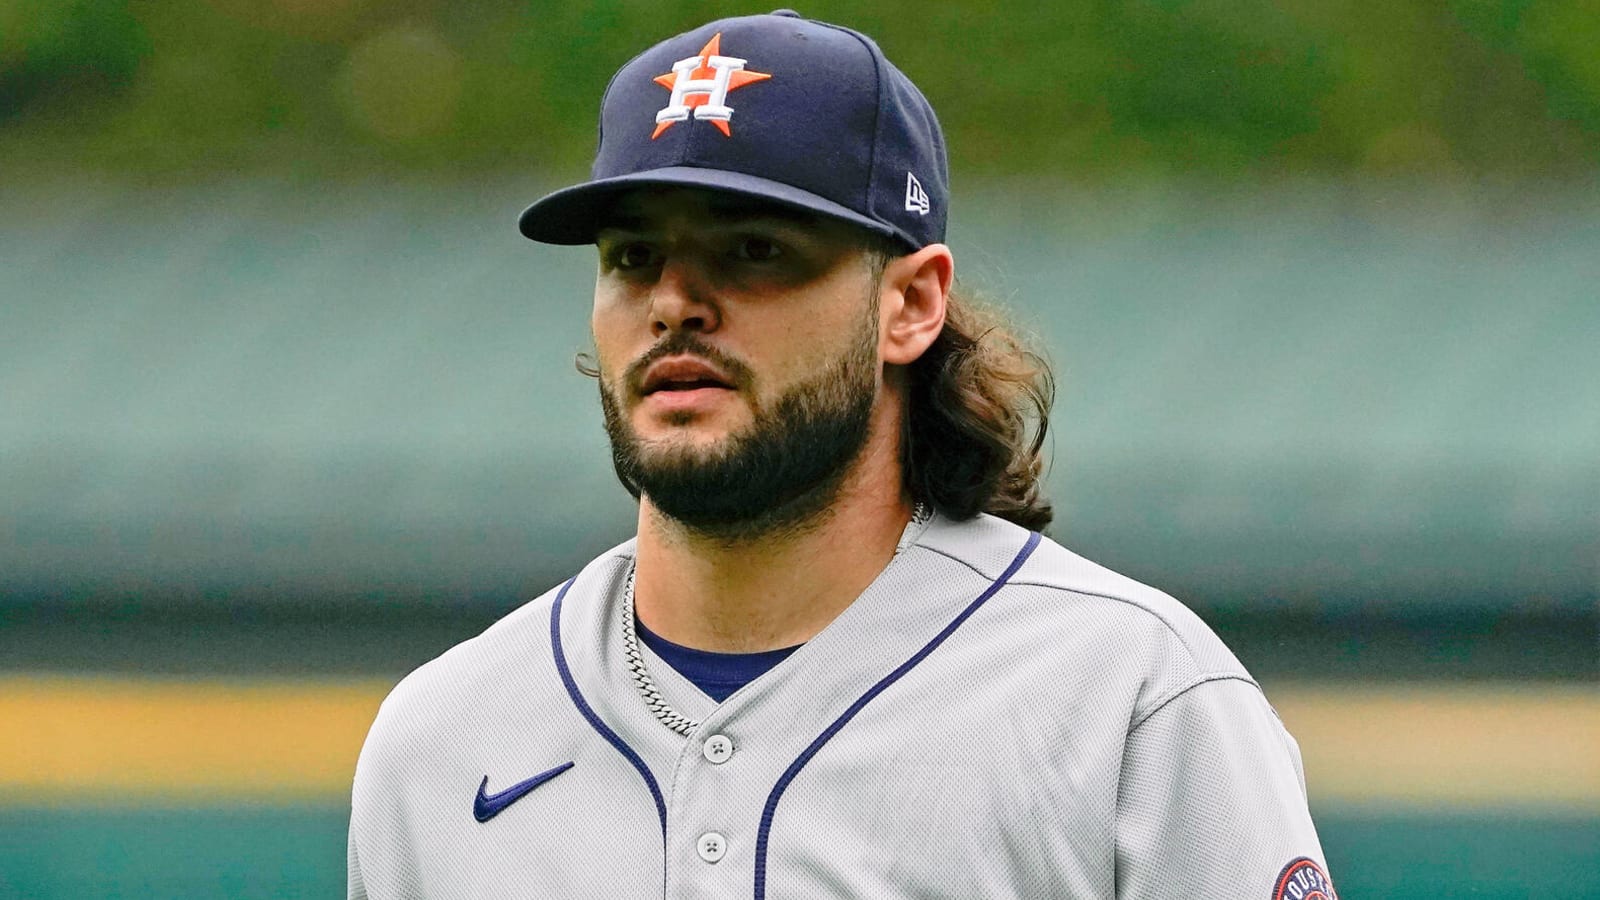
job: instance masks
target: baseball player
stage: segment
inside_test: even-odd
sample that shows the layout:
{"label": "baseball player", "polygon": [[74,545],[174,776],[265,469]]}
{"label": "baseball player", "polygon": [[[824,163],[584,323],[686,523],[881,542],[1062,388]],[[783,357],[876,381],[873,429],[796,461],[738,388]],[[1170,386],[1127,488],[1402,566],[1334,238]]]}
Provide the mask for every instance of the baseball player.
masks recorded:
{"label": "baseball player", "polygon": [[943,134],[928,101],[865,35],[782,12],[718,21],[660,43],[625,64],[605,91],[592,181],[540,198],[520,218],[532,240],[598,247],[592,360],[619,480],[639,499],[637,534],[487,630],[410,674],[383,703],[356,767],[348,859],[350,898],[1211,898],[1273,900],[1335,897],[1308,810],[1298,749],[1243,666],[1200,620],[1172,598],[1084,560],[1039,533],[1052,516],[1039,491],[1050,373],[997,319],[952,292],[954,259],[944,240],[949,192]]}

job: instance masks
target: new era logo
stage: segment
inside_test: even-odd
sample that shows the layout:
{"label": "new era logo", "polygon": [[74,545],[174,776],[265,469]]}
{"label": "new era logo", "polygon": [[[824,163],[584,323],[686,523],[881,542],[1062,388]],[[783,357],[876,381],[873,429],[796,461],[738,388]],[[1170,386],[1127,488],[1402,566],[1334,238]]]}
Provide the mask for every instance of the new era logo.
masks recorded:
{"label": "new era logo", "polygon": [[905,210],[917,212],[922,215],[926,215],[930,212],[931,206],[929,197],[920,183],[912,173],[908,171],[907,178],[905,200]]}

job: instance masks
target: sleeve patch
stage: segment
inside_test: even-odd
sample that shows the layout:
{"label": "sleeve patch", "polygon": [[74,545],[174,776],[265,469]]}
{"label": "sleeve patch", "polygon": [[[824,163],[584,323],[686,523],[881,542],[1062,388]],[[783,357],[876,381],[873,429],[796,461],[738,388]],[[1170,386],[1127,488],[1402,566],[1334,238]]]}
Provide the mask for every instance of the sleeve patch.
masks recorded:
{"label": "sleeve patch", "polygon": [[1330,878],[1316,862],[1306,857],[1299,857],[1289,862],[1277,877],[1271,900],[1338,900]]}

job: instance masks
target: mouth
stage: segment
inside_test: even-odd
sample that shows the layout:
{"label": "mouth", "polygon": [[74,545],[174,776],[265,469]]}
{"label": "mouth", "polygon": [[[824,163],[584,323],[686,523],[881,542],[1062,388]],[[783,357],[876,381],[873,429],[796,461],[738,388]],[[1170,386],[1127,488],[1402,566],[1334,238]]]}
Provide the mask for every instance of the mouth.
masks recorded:
{"label": "mouth", "polygon": [[709,389],[733,390],[733,380],[707,361],[691,357],[674,357],[662,360],[649,367],[641,384],[640,392],[644,397],[655,394],[688,392]]}

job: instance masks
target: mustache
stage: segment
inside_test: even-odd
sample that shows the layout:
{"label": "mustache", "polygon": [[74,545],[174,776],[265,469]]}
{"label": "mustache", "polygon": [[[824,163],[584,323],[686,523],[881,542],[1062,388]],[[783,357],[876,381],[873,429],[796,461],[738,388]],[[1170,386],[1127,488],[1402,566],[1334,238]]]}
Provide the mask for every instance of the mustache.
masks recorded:
{"label": "mustache", "polygon": [[735,358],[704,342],[692,332],[679,331],[670,335],[629,365],[624,373],[624,381],[633,395],[642,393],[644,377],[649,367],[664,357],[684,355],[696,356],[709,361],[729,377],[734,388],[741,389],[750,383],[752,376],[750,368]]}

